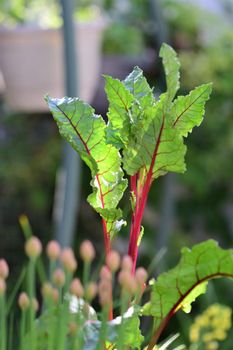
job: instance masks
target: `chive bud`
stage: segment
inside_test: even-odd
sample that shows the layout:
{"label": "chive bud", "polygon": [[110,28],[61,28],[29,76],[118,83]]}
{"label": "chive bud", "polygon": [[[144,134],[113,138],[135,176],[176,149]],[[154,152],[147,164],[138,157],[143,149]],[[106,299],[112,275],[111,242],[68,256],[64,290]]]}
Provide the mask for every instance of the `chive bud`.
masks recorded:
{"label": "chive bud", "polygon": [[0,277],[0,296],[4,295],[6,290],[6,283],[4,279]]}
{"label": "chive bud", "polygon": [[78,298],[82,298],[84,294],[84,290],[82,285],[79,279],[78,278],[74,278],[76,279],[73,279],[70,285],[70,293],[77,297]]}
{"label": "chive bud", "polygon": [[80,255],[83,261],[88,263],[92,262],[95,257],[95,250],[93,245],[90,240],[84,240],[80,246]]}
{"label": "chive bud", "polygon": [[131,272],[132,270],[133,265],[132,258],[129,256],[127,255],[122,258],[122,262],[121,266],[122,270],[123,270]]}
{"label": "chive bud", "polygon": [[60,254],[61,250],[59,243],[53,240],[51,241],[47,244],[46,251],[48,258],[53,261],[57,260]]}
{"label": "chive bud", "polygon": [[72,249],[70,248],[64,248],[61,253],[60,259],[62,264],[63,264],[64,268],[71,273],[75,273],[74,272],[77,268],[77,261],[75,257]]}
{"label": "chive bud", "polygon": [[114,251],[110,251],[106,258],[106,263],[108,267],[111,271],[111,272],[115,272],[119,269],[120,265],[120,256],[118,252]]}
{"label": "chive bud", "polygon": [[122,287],[123,291],[125,291],[131,295],[135,294],[135,293],[137,289],[137,285],[134,277],[132,276],[130,271],[126,270],[121,270],[118,276],[118,280],[120,284]]}
{"label": "chive bud", "polygon": [[52,279],[53,279],[54,284],[58,287],[63,287],[65,283],[65,275],[63,271],[64,270],[62,270],[58,268],[54,271]]}
{"label": "chive bud", "polygon": [[33,236],[26,241],[25,246],[25,251],[28,257],[32,259],[35,259],[39,257],[42,251],[42,245],[40,241],[37,237]]}
{"label": "chive bud", "polygon": [[7,262],[6,263],[5,259],[0,259],[0,277],[4,279],[6,279],[8,277],[9,273],[9,268]]}
{"label": "chive bud", "polygon": [[97,285],[95,285],[97,284],[93,282],[89,282],[86,288],[86,298],[90,301],[92,301],[95,297],[97,293],[98,289]]}
{"label": "chive bud", "polygon": [[23,311],[27,310],[30,304],[30,301],[28,295],[24,292],[22,292],[19,296],[18,300],[18,304],[21,310]]}
{"label": "chive bud", "polygon": [[52,287],[51,283],[47,282],[45,282],[42,287],[41,291],[44,298],[52,298],[53,294],[53,285]]}
{"label": "chive bud", "polygon": [[136,269],[135,274],[135,278],[137,283],[141,286],[145,283],[148,277],[147,271],[142,267],[140,267]]}

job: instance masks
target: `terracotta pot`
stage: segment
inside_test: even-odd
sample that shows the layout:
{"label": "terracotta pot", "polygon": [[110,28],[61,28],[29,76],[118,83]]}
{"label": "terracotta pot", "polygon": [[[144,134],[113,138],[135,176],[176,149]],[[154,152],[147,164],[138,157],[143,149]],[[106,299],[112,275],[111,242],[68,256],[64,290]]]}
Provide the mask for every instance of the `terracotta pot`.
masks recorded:
{"label": "terracotta pot", "polygon": [[[5,83],[5,100],[9,108],[14,111],[22,112],[43,112],[48,110],[43,98],[46,93],[54,97],[60,97],[64,96],[64,70],[63,55],[62,34],[61,30],[55,29],[47,29],[26,27],[16,28],[18,29],[0,29],[0,69],[2,72]],[[91,23],[78,23],[75,27],[75,32],[77,55],[77,75],[79,86],[79,97],[90,102],[94,94],[99,75],[101,55],[101,36],[104,26],[103,20],[99,20]]]}

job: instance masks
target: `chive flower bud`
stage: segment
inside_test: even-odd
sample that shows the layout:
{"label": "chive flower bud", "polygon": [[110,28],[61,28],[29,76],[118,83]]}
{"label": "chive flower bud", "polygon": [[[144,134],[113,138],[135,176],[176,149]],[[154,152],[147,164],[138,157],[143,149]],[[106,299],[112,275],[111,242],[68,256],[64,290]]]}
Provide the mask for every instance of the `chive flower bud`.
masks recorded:
{"label": "chive flower bud", "polygon": [[98,288],[99,301],[101,306],[104,307],[111,304],[112,302],[112,285],[110,280],[100,280],[100,282]]}
{"label": "chive flower bud", "polygon": [[42,246],[41,242],[37,237],[33,236],[27,240],[25,244],[25,251],[28,257],[32,259],[35,259],[39,257],[42,251]]}
{"label": "chive flower bud", "polygon": [[89,282],[86,288],[86,298],[90,301],[94,299],[97,293],[98,289],[97,285],[95,285],[97,284],[93,282]]}
{"label": "chive flower bud", "polygon": [[65,269],[71,273],[75,273],[74,272],[77,268],[77,261],[75,257],[72,249],[70,248],[64,248],[61,253],[60,260],[63,265]]}
{"label": "chive flower bud", "polygon": [[9,273],[9,268],[7,263],[5,259],[0,259],[0,277],[4,279],[6,279],[8,277]]}
{"label": "chive flower bud", "polygon": [[35,313],[36,312],[37,312],[39,308],[39,304],[37,299],[35,298],[33,298],[32,301],[32,307]]}
{"label": "chive flower bud", "polygon": [[44,298],[51,298],[53,295],[53,287],[51,283],[47,282],[45,282],[42,287],[41,291]]}
{"label": "chive flower bud", "polygon": [[61,250],[59,243],[53,240],[51,241],[47,244],[46,251],[48,258],[53,261],[57,260],[60,254]]}
{"label": "chive flower bud", "polygon": [[137,283],[141,286],[145,283],[148,277],[147,271],[142,267],[140,267],[136,269],[135,274],[135,278]]}
{"label": "chive flower bud", "polygon": [[135,278],[132,276],[130,271],[126,270],[121,270],[118,276],[118,280],[120,284],[122,287],[123,291],[125,291],[131,295],[135,294],[136,290],[137,290],[137,286]]}
{"label": "chive flower bud", "polygon": [[114,251],[110,251],[106,258],[106,263],[108,267],[111,271],[111,272],[115,272],[119,269],[120,265],[120,256],[118,252]]}
{"label": "chive flower bud", "polygon": [[131,272],[133,267],[133,262],[131,257],[127,255],[122,258],[122,262],[121,266],[122,270],[125,270]]}
{"label": "chive flower bud", "polygon": [[4,279],[0,277],[0,296],[4,295],[6,290],[6,283]]}
{"label": "chive flower bud", "polygon": [[112,276],[111,272],[107,266],[102,266],[101,270],[100,271],[100,276],[101,280],[107,280],[112,281]]}
{"label": "chive flower bud", "polygon": [[55,288],[53,288],[52,295],[54,303],[57,304],[59,300],[59,291]]}
{"label": "chive flower bud", "polygon": [[63,287],[65,283],[65,275],[63,271],[59,268],[55,270],[52,277],[54,284],[58,287]]}
{"label": "chive flower bud", "polygon": [[86,240],[82,242],[80,246],[80,255],[83,261],[88,263],[92,262],[95,257],[95,250],[93,245],[90,240]]}
{"label": "chive flower bud", "polygon": [[21,310],[23,311],[27,310],[30,304],[30,301],[28,295],[24,292],[22,292],[19,296],[18,300],[18,304]]}
{"label": "chive flower bud", "polygon": [[70,293],[77,297],[78,298],[82,298],[84,294],[84,290],[82,285],[79,279],[78,278],[74,278],[76,279],[73,279],[70,285]]}

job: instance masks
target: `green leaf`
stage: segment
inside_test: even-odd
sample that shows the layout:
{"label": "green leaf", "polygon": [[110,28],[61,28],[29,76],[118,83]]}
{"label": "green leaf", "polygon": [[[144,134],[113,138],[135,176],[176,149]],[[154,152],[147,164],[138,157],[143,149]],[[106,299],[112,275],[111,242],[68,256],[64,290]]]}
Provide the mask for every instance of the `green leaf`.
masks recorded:
{"label": "green leaf", "polygon": [[191,132],[194,126],[199,126],[202,122],[205,110],[204,111],[205,104],[209,97],[212,90],[212,84],[211,83],[207,84],[204,84],[196,88],[192,91],[186,96],[180,96],[175,100],[171,110],[171,114],[173,118],[173,123],[176,129],[178,129],[182,136],[187,136],[189,132]]}
{"label": "green leaf", "polygon": [[127,148],[128,140],[135,131],[134,128],[138,118],[143,119],[143,109],[153,105],[155,102],[153,92],[144,76],[142,71],[139,67],[135,67],[133,71],[129,74],[123,82],[120,81],[109,76],[104,76],[106,81],[105,88],[109,103],[108,118],[108,125],[106,131],[108,142],[113,144],[116,148]]}
{"label": "green leaf", "polygon": [[167,89],[168,94],[167,96],[168,102],[172,102],[172,101],[176,94],[180,86],[180,82],[179,81],[180,75],[179,71],[180,67],[180,63],[177,57],[177,55],[173,48],[168,45],[164,43],[163,43],[161,47],[159,55],[162,59],[163,65],[165,70]]}
{"label": "green leaf", "polygon": [[143,75],[143,71],[138,67],[135,67],[132,72],[128,75],[124,81],[124,85],[130,92],[134,97],[135,100],[139,103],[141,108],[146,108],[154,104],[155,100],[154,101],[153,91],[149,85],[146,79]]}
{"label": "green leaf", "polygon": [[207,282],[211,279],[221,277],[226,277],[233,278],[233,251],[220,248],[216,241],[211,240],[195,245],[191,250],[183,247],[181,259],[177,266],[173,269],[159,276],[157,281],[152,281],[151,286],[151,297],[150,302],[144,305],[143,310],[143,314],[153,316],[155,319],[155,329],[160,333],[166,325],[170,318],[181,308],[190,311],[191,304],[199,295],[204,293],[206,288]]}
{"label": "green leaf", "polygon": [[187,151],[182,138],[178,131],[173,126],[172,119],[166,108],[167,104],[167,94],[162,94],[159,102],[157,102],[154,106],[149,108],[144,111],[145,117],[144,122],[138,130],[138,133],[131,140],[126,150],[125,148],[123,160],[124,168],[129,175],[133,175],[141,169],[147,174],[151,174],[152,178],[156,178],[167,173],[168,171],[179,172],[184,172],[185,170],[184,156]]}
{"label": "green leaf", "polygon": [[109,76],[104,76],[106,84],[105,85],[105,90],[108,98],[109,104],[109,109],[107,114],[108,118],[108,125],[106,130],[107,138],[108,142],[119,148],[123,147],[127,142],[129,134],[130,128],[130,108],[134,100],[134,98],[130,92],[126,88],[122,82]]}
{"label": "green leaf", "polygon": [[[84,102],[77,98],[68,98],[56,99],[47,97],[46,100],[57,123],[61,134],[72,146],[78,153],[91,170],[93,178],[91,182],[93,189],[93,193],[88,198],[89,202],[102,217],[106,221],[107,231],[111,237],[119,230],[124,221],[118,220],[121,216],[120,210],[116,208],[126,188],[127,182],[123,177],[123,172],[121,168],[121,158],[117,149],[112,145],[107,143],[105,133],[106,125],[102,117],[94,113],[94,109]],[[116,218],[117,222],[114,222],[113,218]]]}

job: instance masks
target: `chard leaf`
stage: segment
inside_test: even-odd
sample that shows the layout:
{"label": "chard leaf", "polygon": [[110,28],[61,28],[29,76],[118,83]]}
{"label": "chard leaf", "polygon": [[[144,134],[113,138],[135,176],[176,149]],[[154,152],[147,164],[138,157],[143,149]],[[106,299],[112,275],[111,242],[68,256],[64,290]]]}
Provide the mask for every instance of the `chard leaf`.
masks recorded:
{"label": "chard leaf", "polygon": [[151,286],[151,297],[150,302],[144,305],[143,310],[143,314],[153,316],[155,319],[155,331],[157,331],[157,339],[172,316],[181,308],[182,308],[190,312],[191,304],[199,295],[204,293],[209,280],[220,277],[226,277],[233,278],[233,251],[220,248],[216,241],[211,240],[195,245],[191,250],[183,247],[181,259],[177,266],[173,269],[160,275],[156,281],[152,281]]}
{"label": "chard leaf", "polygon": [[[199,126],[203,118],[205,102],[207,101],[211,92],[211,84],[205,84],[191,91],[189,95],[178,97],[173,103],[172,101],[179,87],[179,69],[180,65],[175,51],[165,43],[160,50],[160,56],[162,57],[167,81],[167,92],[161,95],[159,101],[155,101],[152,92],[141,71],[135,69],[124,83],[137,98],[137,104],[138,108],[135,115],[135,110],[132,109],[132,123],[128,143],[123,152],[123,163],[125,171],[131,176],[139,172],[144,178],[147,177],[150,181],[160,176],[165,174],[169,171],[173,172],[182,173],[186,170],[185,159],[186,148],[183,142],[183,137],[193,130],[193,126]],[[134,79],[137,82],[133,85]],[[133,88],[135,84],[137,88]],[[139,93],[141,88],[141,96]]]}
{"label": "chard leaf", "polygon": [[126,188],[127,182],[123,177],[123,172],[121,168],[121,158],[117,149],[112,145],[107,143],[105,135],[106,125],[102,117],[94,113],[94,109],[84,102],[77,98],[67,98],[57,99],[46,97],[46,100],[62,135],[80,155],[84,162],[89,166],[93,178],[91,182],[93,189],[93,193],[88,198],[89,202],[102,217],[105,221],[107,229],[107,233],[112,237],[120,228],[123,223],[120,219],[121,215],[121,211],[116,208]]}
{"label": "chard leaf", "polygon": [[128,75],[124,81],[124,85],[130,92],[134,97],[134,99],[138,102],[139,102],[141,109],[146,108],[149,106],[153,105],[155,101],[154,100],[153,92],[146,79],[143,75],[143,71],[138,67],[135,67],[133,71]]}
{"label": "chard leaf", "polygon": [[208,84],[204,84],[196,88],[192,91],[186,96],[179,96],[174,102],[171,110],[171,114],[173,118],[173,124],[176,129],[178,129],[181,135],[186,137],[192,130],[194,126],[198,126],[201,124],[205,110],[204,109],[206,101],[208,100],[212,89],[212,83]]}
{"label": "chard leaf", "polygon": [[144,111],[145,115],[144,125],[141,125],[135,137],[131,139],[126,150],[125,148],[123,160],[124,168],[129,175],[133,175],[142,169],[153,179],[165,174],[169,171],[184,173],[185,169],[184,157],[186,150],[182,137],[179,133],[173,126],[171,115],[166,111],[167,101],[167,94],[162,94],[159,102],[157,102],[153,107],[148,108]]}
{"label": "chard leaf", "polygon": [[108,118],[108,125],[106,131],[108,142],[113,144],[115,147],[122,148],[127,142],[129,134],[130,128],[130,118],[129,116],[130,112],[130,108],[134,100],[133,95],[126,88],[122,82],[109,76],[104,76],[106,84],[105,85],[105,89],[109,103],[109,109],[107,114]]}
{"label": "chard leaf", "polygon": [[179,81],[180,77],[180,73],[179,71],[180,67],[180,63],[177,57],[177,55],[173,48],[168,45],[164,42],[161,47],[159,55],[162,59],[166,77],[167,91],[168,93],[167,98],[168,102],[171,102],[175,96],[180,86],[180,82]]}

